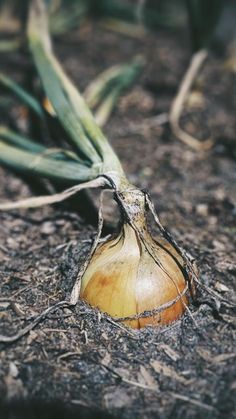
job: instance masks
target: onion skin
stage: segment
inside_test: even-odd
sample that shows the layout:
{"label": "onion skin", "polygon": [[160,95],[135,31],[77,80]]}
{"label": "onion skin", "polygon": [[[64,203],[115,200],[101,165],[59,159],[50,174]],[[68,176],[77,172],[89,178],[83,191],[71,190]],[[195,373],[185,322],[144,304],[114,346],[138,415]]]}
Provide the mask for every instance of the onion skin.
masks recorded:
{"label": "onion skin", "polygon": [[[163,239],[159,239],[156,243],[146,230],[145,242],[152,250],[155,260],[150,254],[138,236],[136,232],[129,224],[125,224],[119,236],[99,246],[95,252],[82,278],[80,297],[95,307],[115,318],[130,317],[145,311],[150,311],[176,299],[186,288],[186,280],[181,270],[182,259],[171,245]],[[184,312],[188,303],[188,298],[184,295],[171,306],[156,314],[136,319],[122,321],[128,326],[139,329],[145,326],[161,326],[166,325],[178,319]]]}

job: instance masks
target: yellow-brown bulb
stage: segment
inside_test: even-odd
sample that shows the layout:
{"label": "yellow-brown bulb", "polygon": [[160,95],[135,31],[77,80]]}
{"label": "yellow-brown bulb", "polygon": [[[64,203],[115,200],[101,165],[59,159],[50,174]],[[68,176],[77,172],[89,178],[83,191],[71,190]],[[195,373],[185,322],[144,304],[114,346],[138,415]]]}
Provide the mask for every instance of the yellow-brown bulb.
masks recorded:
{"label": "yellow-brown bulb", "polygon": [[134,328],[139,328],[150,325],[156,326],[169,324],[180,317],[184,312],[188,301],[185,295],[178,297],[186,288],[186,280],[180,267],[184,262],[171,245],[163,239],[153,240],[148,232],[145,238],[145,246],[135,230],[128,224],[124,224],[121,234],[99,246],[93,256],[89,265],[82,278],[80,297],[91,305],[115,318],[130,317],[143,312],[153,310],[165,304],[171,303],[177,299],[172,305],[160,312],[146,317],[123,321],[127,325]]}

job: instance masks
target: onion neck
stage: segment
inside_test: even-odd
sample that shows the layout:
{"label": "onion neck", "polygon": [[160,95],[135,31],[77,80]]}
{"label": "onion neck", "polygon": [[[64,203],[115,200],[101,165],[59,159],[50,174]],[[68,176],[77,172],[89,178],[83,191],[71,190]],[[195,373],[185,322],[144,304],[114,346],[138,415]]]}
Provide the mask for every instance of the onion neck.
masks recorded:
{"label": "onion neck", "polygon": [[119,206],[124,223],[128,223],[132,226],[134,230],[139,230],[143,232],[147,233],[146,220],[146,201],[145,192],[139,189],[128,181],[124,173],[119,172],[115,171],[107,171],[104,175],[111,187],[114,191],[115,198]]}

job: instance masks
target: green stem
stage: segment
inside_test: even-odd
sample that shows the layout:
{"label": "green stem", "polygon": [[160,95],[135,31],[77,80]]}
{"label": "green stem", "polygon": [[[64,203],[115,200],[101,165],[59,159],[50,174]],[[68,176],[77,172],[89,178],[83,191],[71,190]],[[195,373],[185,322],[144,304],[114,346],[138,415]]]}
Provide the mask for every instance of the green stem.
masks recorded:
{"label": "green stem", "polygon": [[0,126],[0,138],[5,140],[9,143],[14,145],[25,150],[35,153],[41,153],[45,152],[46,148],[42,145],[37,143],[32,140],[28,139],[4,126]]}
{"label": "green stem", "polygon": [[70,160],[75,161],[81,164],[81,165],[85,165],[85,162],[78,157],[77,154],[70,150],[59,148],[48,148],[32,140],[27,138],[21,134],[19,134],[11,130],[4,126],[0,126],[0,139],[3,139],[8,144],[16,146],[17,148],[32,152],[33,153],[39,153],[43,156],[49,156],[54,159]]}
{"label": "green stem", "polygon": [[[137,8],[134,4],[126,4],[129,3],[125,0],[92,0],[93,6],[97,15],[103,17],[111,17],[117,19],[124,20],[133,23],[138,23]],[[170,28],[173,24],[172,18],[162,14],[154,8],[145,7],[143,11],[143,19],[145,26],[155,29],[156,28],[169,26]]]}
{"label": "green stem", "polygon": [[114,152],[100,129],[97,125],[93,116],[79,92],[67,77],[59,63],[52,52],[50,39],[48,31],[47,16],[44,2],[41,0],[33,0],[31,5],[28,26],[28,35],[30,46],[38,71],[40,75],[46,92],[55,110],[60,121],[79,150],[93,163],[103,162],[104,171],[111,170],[124,174],[118,158]]}
{"label": "green stem", "polygon": [[40,104],[39,103],[36,99],[15,82],[5,75],[1,73],[0,74],[0,84],[12,91],[21,101],[31,109],[41,118],[43,117],[43,111]]}
{"label": "green stem", "polygon": [[0,163],[17,171],[26,173],[27,174],[38,175],[56,180],[73,182],[74,184],[94,179],[99,175],[99,167],[86,168],[85,166],[78,163],[56,160],[46,157],[39,153],[35,153],[27,151],[21,150],[20,149],[6,144],[0,141]]}

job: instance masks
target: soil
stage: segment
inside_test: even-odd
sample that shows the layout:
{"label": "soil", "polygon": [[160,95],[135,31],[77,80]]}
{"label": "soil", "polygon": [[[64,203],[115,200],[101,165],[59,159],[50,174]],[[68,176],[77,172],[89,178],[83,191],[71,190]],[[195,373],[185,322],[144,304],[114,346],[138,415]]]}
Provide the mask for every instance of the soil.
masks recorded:
{"label": "soil", "polygon": [[[143,54],[147,63],[142,75],[137,82],[122,98],[104,130],[118,154],[131,181],[138,186],[149,190],[163,223],[180,243],[196,258],[202,284],[217,292],[220,298],[214,297],[199,287],[197,300],[190,307],[195,323],[188,314],[168,327],[158,328],[147,328],[137,331],[121,327],[108,317],[80,301],[74,310],[64,309],[51,314],[25,336],[11,344],[0,344],[0,393],[2,401],[1,418],[103,418],[110,417],[122,419],[141,418],[233,418],[235,413],[236,372],[235,367],[235,318],[233,308],[219,298],[235,304],[234,279],[236,267],[232,257],[235,244],[236,190],[236,141],[235,96],[236,75],[225,70],[221,59],[211,54],[199,77],[181,121],[182,126],[191,133],[201,139],[212,137],[215,141],[212,149],[207,152],[195,152],[171,135],[168,123],[158,124],[158,115],[167,113],[190,57],[190,50],[185,33],[173,33],[162,31],[139,38],[131,37],[109,31],[96,23],[83,30],[72,32],[63,42],[60,38],[55,41],[56,52],[70,76],[82,89],[102,70],[116,63],[125,62],[137,54]],[[74,282],[82,258],[88,250],[96,229],[66,204],[32,210],[18,210],[0,213],[0,324],[1,334],[12,335],[26,325],[47,307],[65,298]],[[32,189],[18,176],[0,168],[0,201],[15,200],[32,195]],[[15,52],[10,57],[12,75],[19,77],[28,67],[28,59]],[[9,62],[5,58],[2,70],[9,69]],[[14,71],[11,63],[22,63]],[[15,116],[18,108],[14,105]]]}

